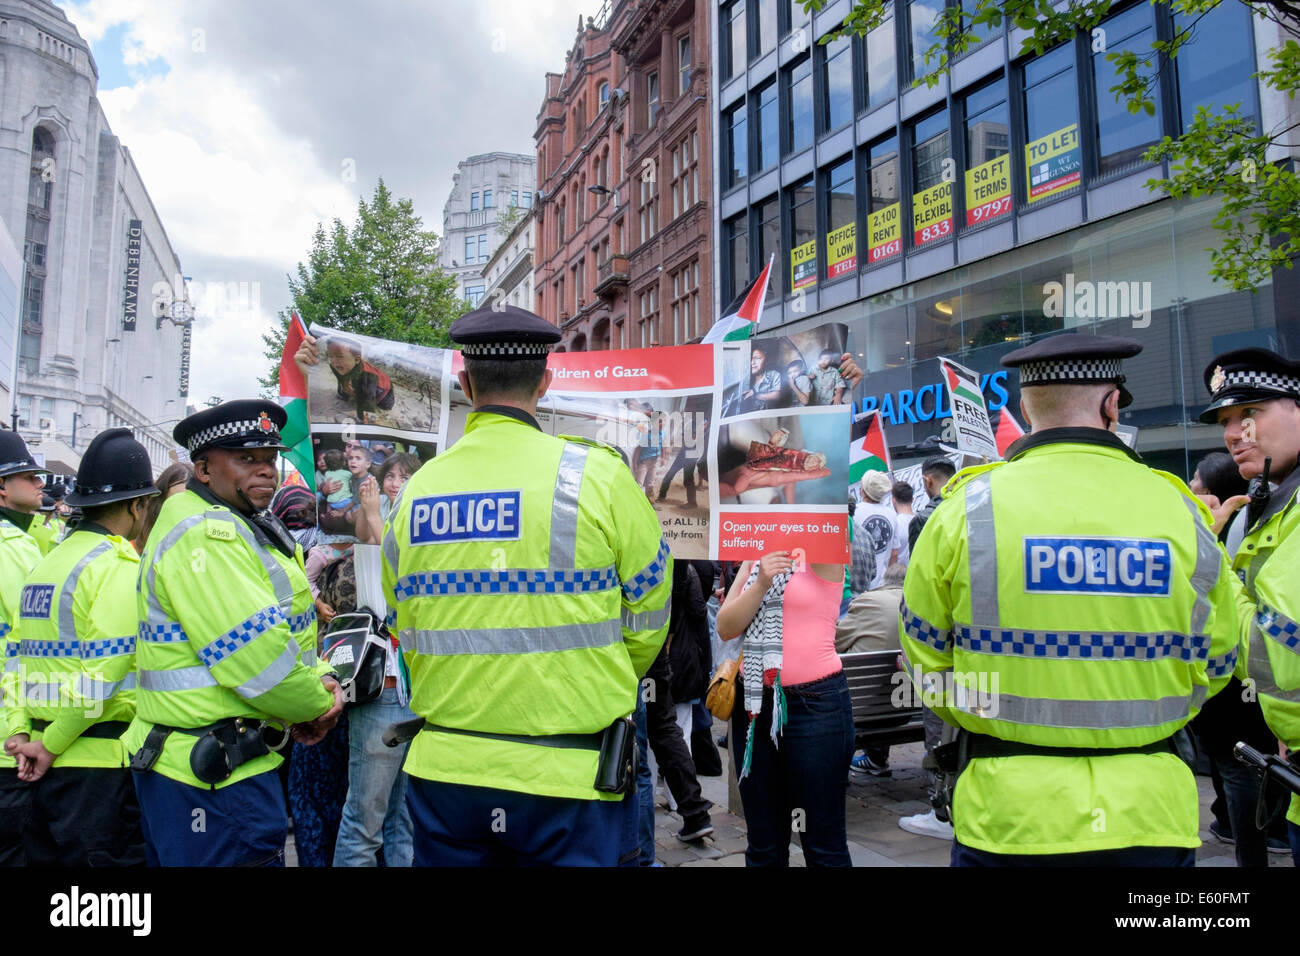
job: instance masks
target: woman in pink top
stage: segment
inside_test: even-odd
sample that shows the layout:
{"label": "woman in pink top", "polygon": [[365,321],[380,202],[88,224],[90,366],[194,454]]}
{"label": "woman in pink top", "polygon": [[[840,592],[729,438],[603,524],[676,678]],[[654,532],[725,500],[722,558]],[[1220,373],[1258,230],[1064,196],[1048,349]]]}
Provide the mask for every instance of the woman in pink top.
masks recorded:
{"label": "woman in pink top", "polygon": [[815,563],[795,571],[789,552],[780,551],[742,565],[717,617],[718,635],[725,640],[744,634],[744,671],[737,693],[731,733],[734,757],[741,772],[740,789],[748,829],[747,866],[787,866],[792,825],[801,832],[801,842],[808,866],[851,866],[846,837],[845,803],[850,762],[854,751],[854,730],[848,685],[833,643],[843,587],[844,565]]}

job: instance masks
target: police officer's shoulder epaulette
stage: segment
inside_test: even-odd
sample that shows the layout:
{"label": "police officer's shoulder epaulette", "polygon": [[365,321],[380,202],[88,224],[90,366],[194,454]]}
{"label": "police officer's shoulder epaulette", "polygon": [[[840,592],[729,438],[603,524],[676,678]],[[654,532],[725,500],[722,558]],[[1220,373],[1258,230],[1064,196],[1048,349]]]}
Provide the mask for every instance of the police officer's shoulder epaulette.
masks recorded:
{"label": "police officer's shoulder epaulette", "polygon": [[23,530],[7,520],[0,520],[0,539],[7,539],[28,536],[28,532],[24,532]]}
{"label": "police officer's shoulder epaulette", "polygon": [[204,512],[204,518],[205,538],[221,541],[235,541],[238,537],[238,532],[235,525],[235,519],[230,509],[222,506],[210,505]]}
{"label": "police officer's shoulder epaulette", "polygon": [[622,460],[622,456],[618,450],[613,446],[607,443],[594,439],[582,436],[566,435],[561,434],[556,437],[567,442],[572,442],[584,444],[604,451],[618,459]]}
{"label": "police officer's shoulder epaulette", "polygon": [[1213,515],[1208,506],[1194,494],[1183,480],[1175,474],[1158,469],[1150,468],[1151,473],[1164,479],[1184,496],[1195,504],[1201,514],[1212,527],[1213,524]]}
{"label": "police officer's shoulder epaulette", "polygon": [[1005,461],[996,461],[967,467],[957,471],[945,486],[942,493],[945,500],[969,482],[980,475],[988,473],[997,468],[1007,464]]}

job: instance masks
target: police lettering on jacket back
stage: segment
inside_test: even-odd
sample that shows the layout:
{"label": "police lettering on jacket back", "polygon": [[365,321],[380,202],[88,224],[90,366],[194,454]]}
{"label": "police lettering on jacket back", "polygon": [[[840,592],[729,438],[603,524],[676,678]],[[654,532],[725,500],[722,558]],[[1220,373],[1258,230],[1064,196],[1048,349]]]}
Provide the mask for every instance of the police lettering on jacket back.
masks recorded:
{"label": "police lettering on jacket back", "polygon": [[19,614],[21,618],[49,618],[54,590],[54,584],[39,584],[25,586],[22,591]]}
{"label": "police lettering on jacket back", "polygon": [[1165,540],[1110,537],[1058,537],[1024,536],[1023,541],[1025,592],[1099,594],[1135,596],[1166,596],[1170,594],[1173,568],[1171,545]]}
{"label": "police lettering on jacket back", "polygon": [[413,546],[457,542],[495,540],[519,540],[521,524],[521,490],[478,491],[419,497],[413,500],[410,513],[410,541]]}

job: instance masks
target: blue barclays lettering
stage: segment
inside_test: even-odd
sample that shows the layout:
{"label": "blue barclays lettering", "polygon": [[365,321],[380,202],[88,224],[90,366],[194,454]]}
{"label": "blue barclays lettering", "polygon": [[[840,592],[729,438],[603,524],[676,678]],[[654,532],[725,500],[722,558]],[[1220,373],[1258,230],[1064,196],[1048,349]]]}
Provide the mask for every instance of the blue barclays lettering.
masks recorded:
{"label": "blue barclays lettering", "polygon": [[[929,384],[915,390],[905,389],[879,396],[867,395],[860,400],[854,399],[851,404],[853,416],[879,409],[882,417],[894,426],[904,423],[918,423],[951,417],[952,412],[948,405],[946,388],[941,384]],[[981,386],[989,411],[1003,408],[1010,398],[1006,385],[1009,372],[1004,370],[981,375]],[[934,396],[928,400],[927,395]]]}

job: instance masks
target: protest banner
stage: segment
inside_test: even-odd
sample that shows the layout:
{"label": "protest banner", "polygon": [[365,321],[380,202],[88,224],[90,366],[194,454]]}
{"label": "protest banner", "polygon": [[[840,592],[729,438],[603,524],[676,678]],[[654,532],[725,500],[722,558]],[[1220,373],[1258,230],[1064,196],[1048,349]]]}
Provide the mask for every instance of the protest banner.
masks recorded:
{"label": "protest banner", "polygon": [[979,374],[947,358],[939,357],[948,394],[956,437],[956,448],[966,454],[988,460],[999,460],[997,444],[981,390]]}

